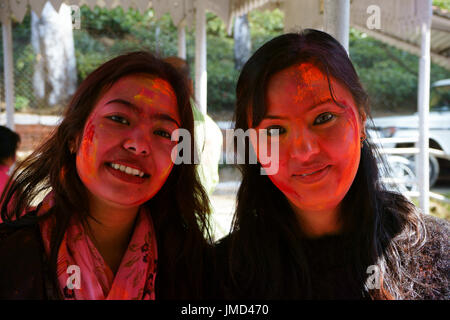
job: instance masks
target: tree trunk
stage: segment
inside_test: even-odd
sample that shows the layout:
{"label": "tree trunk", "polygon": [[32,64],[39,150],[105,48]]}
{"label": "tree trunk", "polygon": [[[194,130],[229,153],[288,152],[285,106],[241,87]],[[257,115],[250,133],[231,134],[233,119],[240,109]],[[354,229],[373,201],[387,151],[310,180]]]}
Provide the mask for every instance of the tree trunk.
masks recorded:
{"label": "tree trunk", "polygon": [[31,27],[32,31],[31,40],[33,48],[36,54],[36,61],[33,79],[33,87],[37,102],[34,107],[63,107],[67,102],[76,89],[77,83],[77,74],[73,35],[72,30],[72,21],[71,8],[63,3],[58,13],[48,1],[43,10],[40,18],[32,11]]}
{"label": "tree trunk", "polygon": [[251,40],[250,29],[247,15],[243,15],[235,18],[234,31],[234,51],[235,69],[241,70],[243,66],[249,58],[251,54]]}

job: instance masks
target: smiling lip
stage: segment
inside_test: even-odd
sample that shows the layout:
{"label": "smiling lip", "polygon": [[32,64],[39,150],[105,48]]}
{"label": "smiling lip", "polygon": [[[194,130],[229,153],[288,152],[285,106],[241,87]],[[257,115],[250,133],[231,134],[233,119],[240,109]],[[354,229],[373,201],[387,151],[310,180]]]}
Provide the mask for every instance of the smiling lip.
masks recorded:
{"label": "smiling lip", "polygon": [[112,167],[111,166],[112,163],[116,164],[120,164],[126,167],[133,168],[138,170],[142,172],[144,172],[140,167],[129,163],[130,162],[118,161],[114,161],[110,162],[104,163],[107,170],[110,174],[124,182],[136,184],[140,184],[145,182],[148,177],[149,179],[150,175],[146,173],[142,176],[130,174],[119,170]]}
{"label": "smiling lip", "polygon": [[332,166],[328,165],[318,170],[312,170],[308,172],[310,173],[300,174],[293,174],[292,177],[293,177],[297,180],[303,183],[308,183],[306,184],[314,183],[319,181],[324,177],[326,176]]}

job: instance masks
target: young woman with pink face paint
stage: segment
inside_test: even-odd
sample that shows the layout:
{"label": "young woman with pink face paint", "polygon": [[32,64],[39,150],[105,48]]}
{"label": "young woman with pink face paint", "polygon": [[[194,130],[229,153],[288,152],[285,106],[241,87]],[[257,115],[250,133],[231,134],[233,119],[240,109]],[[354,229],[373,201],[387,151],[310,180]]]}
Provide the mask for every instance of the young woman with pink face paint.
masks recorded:
{"label": "young woman with pink face paint", "polygon": [[218,277],[223,279],[216,295],[231,298],[258,299],[448,299],[448,259],[439,253],[448,252],[448,240],[449,224],[442,220],[422,216],[410,202],[400,194],[387,191],[381,183],[375,158],[376,149],[366,138],[365,127],[370,118],[368,99],[346,52],[338,42],[326,33],[309,29],[297,34],[285,34],[270,41],[257,50],[243,68],[237,86],[237,103],[235,113],[236,129],[254,129],[262,134],[245,141],[248,151],[254,150],[258,159],[269,151],[272,143],[278,143],[278,171],[270,175],[261,175],[261,169],[272,165],[264,161],[240,166],[243,178],[238,194],[233,228],[230,235],[217,244],[218,270]]}
{"label": "young woman with pink face paint", "polygon": [[[173,165],[171,154],[178,142],[171,139],[174,130],[184,128],[192,134],[194,124],[187,81],[170,65],[144,51],[120,56],[100,66],[82,82],[66,111],[63,120],[51,137],[14,171],[14,179],[3,199],[1,213],[5,223],[0,225],[0,298],[32,299],[150,299],[199,298],[204,295],[204,266],[208,252],[209,233],[207,227],[208,199],[197,177],[194,164]],[[22,214],[42,191],[50,191],[34,212]]]}

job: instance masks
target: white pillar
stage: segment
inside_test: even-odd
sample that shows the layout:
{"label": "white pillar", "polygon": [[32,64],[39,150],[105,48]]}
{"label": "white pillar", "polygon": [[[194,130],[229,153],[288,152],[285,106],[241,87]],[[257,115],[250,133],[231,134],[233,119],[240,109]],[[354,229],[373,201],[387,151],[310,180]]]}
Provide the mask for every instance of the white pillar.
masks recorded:
{"label": "white pillar", "polygon": [[206,0],[196,0],[196,39],[195,44],[196,48],[195,59],[195,97],[198,104],[198,108],[203,114],[207,114],[207,80],[206,57]]}
{"label": "white pillar", "polygon": [[4,79],[5,91],[6,113],[6,125],[12,130],[14,130],[14,103],[15,105],[14,96],[14,76],[13,72],[14,68],[13,63],[12,31],[11,20],[9,15],[5,15],[2,21],[3,50],[4,60]]}
{"label": "white pillar", "polygon": [[179,23],[181,24],[178,27],[178,57],[182,58],[182,59],[186,60],[186,40],[185,27],[183,23]]}
{"label": "white pillar", "polygon": [[349,50],[349,37],[350,15],[350,0],[324,0],[324,31],[328,33],[338,40],[348,53]]}
{"label": "white pillar", "polygon": [[419,123],[419,148],[420,152],[418,158],[418,163],[417,170],[419,181],[418,180],[420,194],[419,199],[419,204],[422,211],[425,215],[429,213],[429,105],[430,83],[430,26],[432,10],[431,7],[431,1],[429,1],[430,18],[429,21],[423,22],[421,26],[421,53],[419,63],[418,103]]}

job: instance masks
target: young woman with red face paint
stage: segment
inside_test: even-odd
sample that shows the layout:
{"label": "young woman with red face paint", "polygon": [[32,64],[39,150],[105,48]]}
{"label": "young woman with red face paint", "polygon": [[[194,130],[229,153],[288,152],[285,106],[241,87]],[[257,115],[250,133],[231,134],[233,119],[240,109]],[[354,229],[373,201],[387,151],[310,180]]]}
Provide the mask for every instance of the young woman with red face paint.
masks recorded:
{"label": "young woman with red face paint", "polygon": [[[160,299],[199,298],[203,296],[204,265],[208,251],[207,215],[209,211],[209,202],[196,174],[195,165],[186,164],[174,165],[170,154],[178,142],[171,139],[173,131],[180,128],[188,130],[192,137],[194,122],[190,104],[188,83],[173,67],[148,53],[137,52],[120,56],[105,63],[88,76],[81,84],[66,111],[62,121],[51,137],[16,169],[8,191],[1,200],[1,214],[5,223],[0,225],[0,298],[14,299]],[[51,190],[33,212],[23,215],[41,193]]]}
{"label": "young woman with red face paint", "polygon": [[387,191],[380,181],[374,147],[366,138],[365,127],[370,118],[368,100],[346,51],[338,42],[326,33],[309,29],[297,34],[285,34],[266,43],[248,60],[241,73],[237,86],[236,129],[254,129],[264,133],[260,137],[267,138],[267,146],[253,137],[245,141],[247,148],[253,148],[259,160],[265,148],[270,150],[273,143],[278,143],[278,172],[268,175],[261,175],[262,162],[240,165],[243,177],[237,199],[237,205],[232,233],[217,245],[218,267],[226,266],[217,272],[223,280],[217,296],[250,299],[389,299],[449,298],[448,271],[448,222],[430,217],[422,217],[411,203],[400,194]]}

